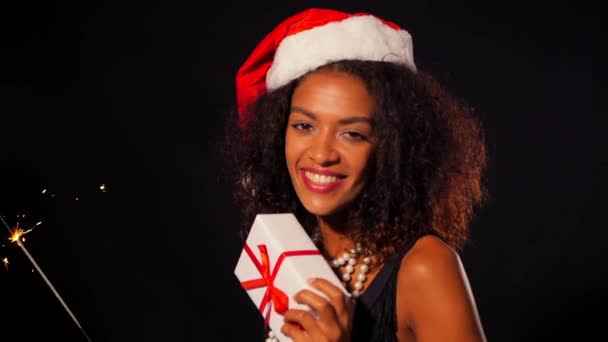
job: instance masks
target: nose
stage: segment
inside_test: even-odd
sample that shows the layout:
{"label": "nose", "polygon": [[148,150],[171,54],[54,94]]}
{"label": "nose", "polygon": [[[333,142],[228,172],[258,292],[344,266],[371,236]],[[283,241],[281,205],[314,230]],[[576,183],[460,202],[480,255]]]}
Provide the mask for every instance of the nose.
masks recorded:
{"label": "nose", "polygon": [[315,136],[308,150],[308,156],[317,164],[321,166],[327,166],[335,164],[339,161],[339,154],[336,149],[335,142],[336,144],[335,138],[332,134],[326,133],[322,133]]}

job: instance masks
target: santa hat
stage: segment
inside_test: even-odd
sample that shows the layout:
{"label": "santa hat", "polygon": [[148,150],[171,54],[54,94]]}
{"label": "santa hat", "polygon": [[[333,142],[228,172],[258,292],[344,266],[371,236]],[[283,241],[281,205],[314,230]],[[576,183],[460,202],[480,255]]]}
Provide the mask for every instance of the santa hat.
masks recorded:
{"label": "santa hat", "polygon": [[384,61],[402,64],[415,71],[412,40],[410,34],[395,24],[366,13],[350,14],[333,10],[319,9],[309,9],[288,18],[280,24],[261,41],[238,71],[236,78],[237,99],[239,114],[242,120],[248,108],[260,96],[266,92],[276,89],[319,67],[329,63],[344,60]]}

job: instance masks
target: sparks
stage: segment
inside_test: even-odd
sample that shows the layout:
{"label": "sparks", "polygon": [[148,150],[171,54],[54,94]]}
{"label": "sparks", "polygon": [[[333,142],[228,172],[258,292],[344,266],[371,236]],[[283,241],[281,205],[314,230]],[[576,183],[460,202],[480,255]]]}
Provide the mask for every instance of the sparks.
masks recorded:
{"label": "sparks", "polygon": [[2,261],[6,270],[8,271],[8,267],[9,261],[7,257],[6,257],[2,259]]}
{"label": "sparks", "polygon": [[14,228],[10,237],[9,236],[9,241],[14,242],[15,242],[21,238],[23,242],[25,240],[22,236],[32,231],[34,228],[42,223],[42,221],[40,221],[34,225],[35,226],[25,231],[19,227],[19,223],[18,222],[15,228]]}
{"label": "sparks", "polygon": [[9,237],[9,241],[14,242],[20,239],[21,236],[26,233],[22,229],[18,228],[16,228],[15,230],[14,228],[13,234]]}
{"label": "sparks", "polygon": [[17,228],[14,229],[12,234],[10,238],[9,237],[9,241],[14,242],[18,241],[22,236],[23,235],[29,233],[31,230],[32,229],[25,231],[22,229],[17,227]]}
{"label": "sparks", "polygon": [[[2,216],[0,216],[0,221],[11,234],[10,242],[15,242],[17,246],[21,249],[26,256],[34,267],[36,271],[42,278],[71,318],[82,333],[88,342],[91,342],[91,340],[82,327],[76,317],[69,308],[68,306],[55,288],[36,262],[33,257],[29,252],[26,247],[18,238],[23,235],[28,233],[36,226],[41,225],[42,221],[38,222],[35,226],[30,229],[26,231],[24,231],[20,228],[18,222],[16,226],[12,231],[11,229]],[[5,267],[7,266],[8,260],[5,263]],[[33,268],[31,273],[35,272]]]}

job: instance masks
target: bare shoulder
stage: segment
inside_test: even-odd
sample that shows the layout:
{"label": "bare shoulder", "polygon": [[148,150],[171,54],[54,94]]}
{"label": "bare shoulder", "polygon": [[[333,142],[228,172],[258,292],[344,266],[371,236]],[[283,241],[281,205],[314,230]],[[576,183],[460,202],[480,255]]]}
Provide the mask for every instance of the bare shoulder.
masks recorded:
{"label": "bare shoulder", "polygon": [[400,278],[404,278],[410,281],[423,282],[433,281],[433,279],[454,276],[453,272],[457,273],[461,271],[462,264],[456,251],[436,236],[428,235],[418,240],[404,258],[401,265],[399,274]]}
{"label": "bare shoulder", "polygon": [[463,265],[457,252],[440,239],[434,236],[424,236],[418,240],[402,261],[399,271],[397,290],[397,313],[400,327],[405,327],[416,335],[416,341],[439,341],[443,340],[458,341],[485,341],[484,335],[478,315],[474,299]]}

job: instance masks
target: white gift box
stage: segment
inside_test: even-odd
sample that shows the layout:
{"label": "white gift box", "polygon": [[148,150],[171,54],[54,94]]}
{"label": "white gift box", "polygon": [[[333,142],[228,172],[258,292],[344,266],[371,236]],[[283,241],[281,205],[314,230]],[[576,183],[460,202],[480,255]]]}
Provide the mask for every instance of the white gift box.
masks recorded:
{"label": "white gift box", "polygon": [[347,293],[340,281],[303,228],[292,213],[284,214],[258,214],[246,239],[245,245],[234,271],[241,284],[263,316],[267,324],[281,342],[292,341],[288,337],[282,334],[280,330],[284,322],[283,314],[286,309],[299,309],[312,311],[308,306],[296,303],[292,296],[304,289],[308,289],[323,296],[324,294],[310,286],[307,281],[312,278],[323,278],[333,283]]}

